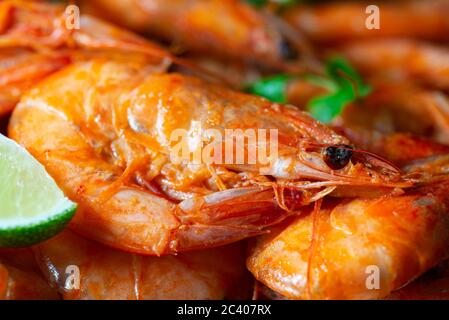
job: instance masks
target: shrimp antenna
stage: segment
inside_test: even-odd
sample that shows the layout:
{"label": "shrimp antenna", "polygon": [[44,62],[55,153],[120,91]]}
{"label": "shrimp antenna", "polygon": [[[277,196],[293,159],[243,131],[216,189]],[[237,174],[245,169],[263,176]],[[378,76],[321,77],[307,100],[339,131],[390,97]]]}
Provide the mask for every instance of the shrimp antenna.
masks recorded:
{"label": "shrimp antenna", "polygon": [[358,154],[362,154],[367,155],[379,161],[383,164],[384,164],[388,165],[386,166],[383,165],[384,168],[388,168],[392,171],[394,171],[398,173],[401,173],[402,171],[399,167],[390,161],[378,155],[362,149],[351,149],[354,153]]}

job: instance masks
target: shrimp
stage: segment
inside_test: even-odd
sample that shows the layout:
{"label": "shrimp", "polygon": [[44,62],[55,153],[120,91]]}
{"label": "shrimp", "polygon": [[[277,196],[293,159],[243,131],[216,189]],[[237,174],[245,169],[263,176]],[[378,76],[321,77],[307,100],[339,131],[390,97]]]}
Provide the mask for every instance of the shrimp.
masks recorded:
{"label": "shrimp", "polygon": [[88,15],[83,15],[79,17],[80,28],[69,29],[66,25],[67,17],[63,6],[17,0],[5,0],[0,3],[0,48],[27,48],[39,52],[50,52],[57,49],[60,53],[65,49],[116,50],[128,52],[138,52],[159,59],[177,59],[158,45],[131,33],[113,26]]}
{"label": "shrimp", "polygon": [[[61,19],[59,7],[12,1],[6,1],[0,7],[8,16],[11,7],[16,8],[0,40],[2,46],[21,46],[52,52],[62,52],[73,47],[83,51],[77,53],[84,59],[74,59],[70,66],[35,85],[23,98],[10,123],[10,135],[25,146],[44,164],[66,193],[81,206],[70,227],[95,240],[129,251],[157,255],[221,245],[259,234],[266,228],[293,214],[296,207],[312,202],[338,189],[341,194],[346,188],[353,197],[361,188],[387,192],[412,185],[403,179],[398,171],[382,160],[357,153],[351,163],[352,151],[347,151],[348,140],[293,108],[270,103],[266,100],[237,93],[192,77],[166,73],[160,66],[160,59],[179,60],[153,44],[133,35],[114,28],[87,16],[81,17],[81,30],[58,29]],[[248,165],[193,166],[189,163],[173,164],[170,158],[174,148],[169,139],[174,130],[182,128],[193,134],[196,122],[201,128],[260,129],[280,129],[281,157],[268,157],[264,175],[260,164]],[[90,51],[95,49],[109,52],[95,57]],[[29,16],[38,17],[32,26],[27,23]],[[344,159],[335,160],[335,154],[345,153]],[[23,33],[23,29],[35,31]]]}
{"label": "shrimp", "polygon": [[[305,216],[296,218],[285,228],[271,234],[257,238],[255,245],[250,253],[247,264],[249,269],[258,280],[279,293],[293,299],[375,299],[385,297],[392,291],[401,287],[449,256],[447,247],[449,224],[447,190],[449,182],[440,182],[420,188],[401,196],[389,196],[376,199],[361,199],[347,200],[335,205],[325,203],[321,209]],[[379,277],[379,283],[373,291],[369,284],[369,275],[375,272]]]}
{"label": "shrimp", "polygon": [[[38,262],[49,283],[53,284],[59,291],[64,299],[115,300],[128,299],[183,299],[248,299],[250,279],[244,265],[245,253],[245,243],[239,243],[215,249],[211,249],[182,254],[176,256],[156,257],[141,256],[112,249],[95,242],[83,238],[70,231],[66,230],[54,238],[33,248]],[[73,270],[74,266],[78,269],[74,275],[79,275],[80,279],[74,279],[72,283],[66,270]]]}
{"label": "shrimp", "polygon": [[106,58],[140,60],[160,65],[161,69],[168,68],[171,63],[181,65],[191,73],[196,74],[214,81],[227,81],[218,76],[190,62],[172,55],[157,44],[83,13],[79,18],[80,29],[68,29],[66,25],[67,16],[62,6],[45,3],[16,0],[5,0],[0,3],[0,79],[0,117],[10,113],[22,95],[36,83],[53,73],[60,70],[70,64],[79,61],[87,61],[98,56],[102,56]]}
{"label": "shrimp", "polygon": [[328,43],[361,38],[398,37],[408,37],[435,40],[449,40],[449,34],[449,4],[447,0],[438,0],[434,1],[401,1],[395,2],[375,3],[379,7],[380,17],[380,29],[370,29],[366,27],[366,22],[372,11],[367,14],[367,7],[374,3],[366,2],[360,2],[340,1],[313,6],[307,5],[298,5],[285,11],[283,18],[296,28],[304,33],[309,39],[319,43]]}
{"label": "shrimp", "polygon": [[56,71],[61,69],[69,63],[69,58],[63,54],[47,54],[37,53],[24,49],[2,49],[0,56],[0,117],[10,113],[24,92],[41,79]]}
{"label": "shrimp", "polygon": [[230,60],[244,60],[279,69],[296,70],[301,67],[298,52],[300,50],[298,42],[299,36],[294,33],[290,37],[278,25],[279,21],[273,24],[272,19],[267,19],[255,9],[242,1],[234,0],[213,0],[209,1],[195,0],[122,0],[118,1],[90,0],[81,2],[85,4],[85,10],[101,16],[110,18],[115,22],[139,32],[154,35],[176,46],[180,46],[192,52],[213,55]]}
{"label": "shrimp", "polygon": [[445,47],[418,41],[407,39],[378,39],[376,40],[351,42],[340,47],[341,51],[361,72],[369,75],[373,75],[385,79],[390,79],[395,82],[402,81],[407,81],[412,83],[416,83],[442,90],[449,90],[449,49]]}
{"label": "shrimp", "polygon": [[27,300],[31,299],[38,300],[54,300],[59,299],[59,295],[43,278],[37,266],[32,253],[28,247],[27,249],[13,250],[0,250],[0,300]]}
{"label": "shrimp", "polygon": [[[326,198],[321,205],[317,202],[314,207],[303,207],[304,213],[300,216],[290,218],[272,229],[270,234],[259,236],[252,244],[246,266],[260,282],[281,295],[291,299],[378,299],[386,297],[393,291],[401,288],[449,256],[446,244],[449,236],[449,199],[447,192],[449,181],[447,174],[448,147],[431,142],[427,145],[425,139],[399,134],[384,137],[375,149],[387,158],[401,164],[409,175],[421,175],[420,184],[399,195],[384,195],[378,198],[334,199]],[[378,282],[373,291],[369,275],[376,271]],[[378,137],[374,136],[375,142],[370,140],[368,135],[368,145],[376,145]],[[402,140],[408,143],[397,143]]]}
{"label": "shrimp", "polygon": [[449,140],[449,100],[446,94],[440,91],[420,87],[410,84],[393,84],[388,81],[384,81],[381,83],[373,83],[375,89],[373,93],[362,101],[355,104],[348,105],[334,124],[346,128],[358,130],[361,128],[368,131],[377,131],[384,134],[390,134],[400,132],[430,138],[441,143],[448,144]]}
{"label": "shrimp", "polygon": [[170,59],[170,55],[150,42],[106,24],[94,18],[83,15],[80,22],[82,28],[73,30],[67,30],[63,22],[67,19],[61,6],[21,1],[11,1],[7,0],[0,2],[0,117],[10,113],[22,95],[37,82],[77,60],[90,59],[89,49],[98,51],[113,49],[117,51],[125,51],[131,54],[139,52],[155,59]]}
{"label": "shrimp", "polygon": [[[402,288],[393,292],[381,300],[449,300],[449,294],[448,260],[446,260]],[[257,282],[257,285],[255,299],[268,300],[289,300],[284,296]]]}
{"label": "shrimp", "polygon": [[[449,290],[448,261],[446,260],[402,288],[393,292],[384,298],[382,300],[449,300]],[[267,300],[287,300],[287,297],[284,296],[257,282],[256,287],[256,293],[253,295],[255,299]]]}
{"label": "shrimp", "polygon": [[[151,68],[136,62],[118,62],[98,60],[75,64],[36,85],[21,101],[12,116],[9,129],[10,136],[23,145],[44,165],[60,186],[80,207],[71,226],[80,233],[96,240],[130,251],[151,254],[163,254],[225,244],[258,234],[265,228],[278,222],[294,212],[294,208],[313,201],[336,189],[341,192],[349,186],[353,196],[362,188],[366,190],[374,189],[389,192],[397,188],[412,186],[411,182],[402,179],[401,174],[382,160],[356,155],[352,164],[349,152],[342,166],[337,168],[332,164],[333,158],[322,153],[337,151],[340,145],[349,143],[345,138],[293,107],[273,104],[264,99],[243,94],[192,77],[167,73],[150,73]],[[196,139],[201,139],[201,135],[195,134],[198,127],[202,129],[278,129],[279,157],[266,157],[266,164],[214,164],[214,169],[204,163],[192,166],[188,159],[182,164],[172,163],[171,156],[176,146],[170,138],[174,130],[183,129]],[[243,146],[246,160],[250,148]],[[191,146],[200,146],[201,142],[193,140]],[[277,192],[280,186],[285,192]]]}

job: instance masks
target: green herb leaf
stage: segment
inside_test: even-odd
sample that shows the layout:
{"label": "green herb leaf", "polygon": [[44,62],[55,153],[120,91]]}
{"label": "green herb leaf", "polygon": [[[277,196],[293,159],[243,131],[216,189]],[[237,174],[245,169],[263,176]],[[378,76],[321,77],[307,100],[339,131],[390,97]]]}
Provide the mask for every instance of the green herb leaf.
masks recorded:
{"label": "green herb leaf", "polygon": [[[370,86],[364,83],[361,77],[353,67],[344,59],[340,57],[334,57],[326,63],[326,76],[310,75],[303,76],[305,80],[314,85],[324,88],[328,94],[311,99],[307,104],[307,108],[314,118],[324,123],[329,123],[337,116],[341,114],[346,106],[360,98],[367,96],[373,90]],[[274,102],[281,103],[287,103],[287,88],[289,81],[299,77],[286,74],[280,74],[262,79],[246,86],[246,92],[264,97]]]}
{"label": "green herb leaf", "polygon": [[325,123],[329,123],[337,116],[342,113],[345,107],[350,103],[360,98],[367,96],[372,90],[370,86],[363,83],[361,76],[357,72],[346,60],[340,57],[336,57],[327,61],[326,68],[326,73],[329,78],[314,76],[309,76],[305,79],[314,84],[322,87],[330,92],[329,94],[319,97],[310,100],[307,107],[312,116],[318,120]]}
{"label": "green herb leaf", "polygon": [[287,89],[288,81],[294,77],[292,75],[284,74],[277,75],[262,79],[246,86],[245,90],[246,92],[264,97],[271,101],[279,103],[287,103]]}
{"label": "green herb leaf", "polygon": [[370,93],[372,89],[369,85],[364,84],[362,79],[356,70],[352,67],[348,61],[341,57],[337,56],[329,60],[326,67],[327,73],[336,83],[340,83],[340,85],[345,86],[349,83],[352,85],[353,89],[355,89],[358,96],[360,97],[364,97]]}
{"label": "green herb leaf", "polygon": [[340,90],[333,94],[314,98],[309,101],[308,106],[308,110],[314,118],[324,123],[329,123],[337,116],[343,111],[345,106],[354,100],[354,96],[348,91]]}

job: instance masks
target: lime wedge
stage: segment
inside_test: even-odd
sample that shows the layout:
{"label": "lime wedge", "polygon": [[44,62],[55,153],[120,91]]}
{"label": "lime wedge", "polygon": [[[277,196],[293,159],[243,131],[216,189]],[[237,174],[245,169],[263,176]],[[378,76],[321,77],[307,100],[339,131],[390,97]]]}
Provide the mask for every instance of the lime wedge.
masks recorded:
{"label": "lime wedge", "polygon": [[32,245],[52,237],[64,228],[73,216],[76,210],[76,204],[67,199],[47,172],[44,167],[23,148],[13,141],[0,134],[0,247],[20,247]]}

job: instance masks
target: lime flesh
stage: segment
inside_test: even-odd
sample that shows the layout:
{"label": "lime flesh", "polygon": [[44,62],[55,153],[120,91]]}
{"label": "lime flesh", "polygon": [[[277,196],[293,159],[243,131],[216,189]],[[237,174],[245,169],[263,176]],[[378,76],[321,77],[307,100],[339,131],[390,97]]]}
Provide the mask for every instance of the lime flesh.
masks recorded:
{"label": "lime flesh", "polygon": [[19,247],[32,245],[52,237],[64,228],[73,216],[76,210],[76,205],[64,196],[63,192],[59,189],[52,177],[46,172],[44,167],[23,148],[13,141],[0,134],[0,247]]}

